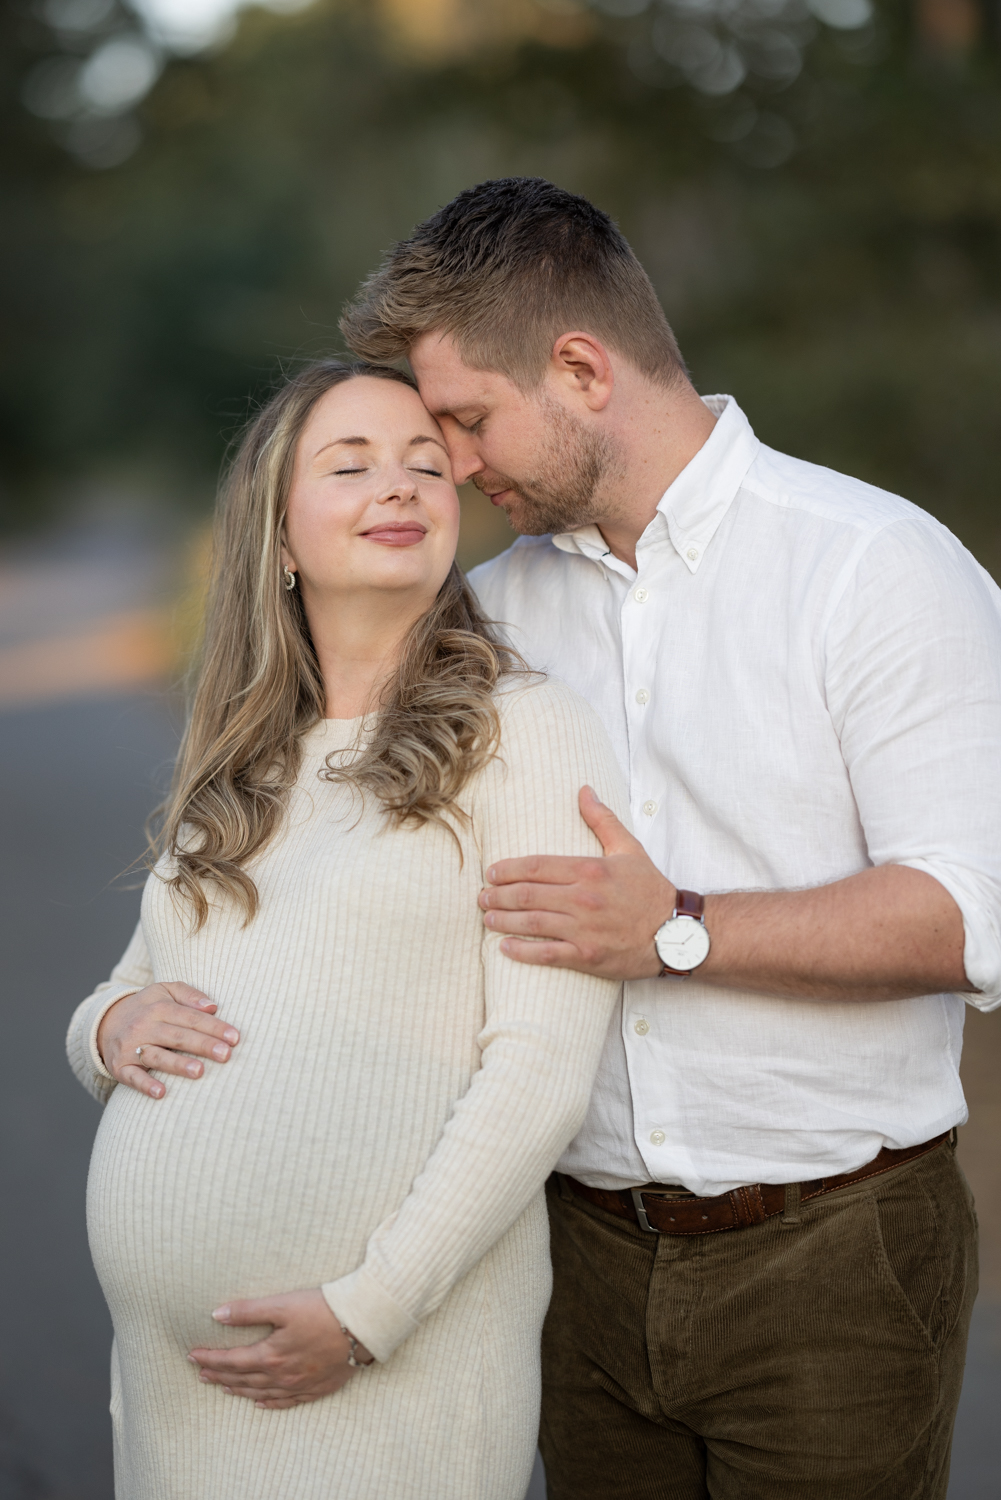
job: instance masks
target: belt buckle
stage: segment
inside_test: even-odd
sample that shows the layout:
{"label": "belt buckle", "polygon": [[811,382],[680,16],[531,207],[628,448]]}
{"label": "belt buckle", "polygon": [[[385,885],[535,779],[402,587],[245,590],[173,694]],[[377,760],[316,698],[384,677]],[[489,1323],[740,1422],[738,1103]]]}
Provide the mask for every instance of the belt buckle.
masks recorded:
{"label": "belt buckle", "polygon": [[641,1230],[655,1234],[660,1234],[659,1230],[649,1222],[642,1199],[642,1188],[631,1188],[630,1193]]}
{"label": "belt buckle", "polygon": [[[652,1191],[648,1188],[629,1188],[630,1194],[640,1227],[645,1231],[655,1234],[661,1234],[660,1230],[649,1221],[642,1199],[644,1191]],[[693,1200],[697,1196],[685,1187],[665,1185],[658,1190],[653,1189],[659,1198],[670,1200],[684,1201]]]}

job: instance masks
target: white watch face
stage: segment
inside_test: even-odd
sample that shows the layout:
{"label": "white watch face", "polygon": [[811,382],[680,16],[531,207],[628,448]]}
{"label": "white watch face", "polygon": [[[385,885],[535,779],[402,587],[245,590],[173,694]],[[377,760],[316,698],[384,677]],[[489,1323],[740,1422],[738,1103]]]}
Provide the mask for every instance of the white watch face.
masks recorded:
{"label": "white watch face", "polygon": [[710,937],[703,923],[691,917],[678,916],[665,922],[655,935],[655,945],[662,962],[669,968],[685,971],[695,968],[704,961],[710,951]]}

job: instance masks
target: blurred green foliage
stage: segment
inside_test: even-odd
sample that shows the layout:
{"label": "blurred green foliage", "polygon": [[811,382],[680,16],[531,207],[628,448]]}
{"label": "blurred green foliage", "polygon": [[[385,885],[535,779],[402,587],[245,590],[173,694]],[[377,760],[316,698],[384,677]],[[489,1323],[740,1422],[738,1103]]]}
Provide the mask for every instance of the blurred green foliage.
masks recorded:
{"label": "blurred green foliage", "polygon": [[547,0],[548,11],[575,12],[574,25],[549,39],[492,39],[448,57],[391,44],[371,3],[323,0],[297,15],[245,12],[232,41],[209,54],[171,60],[138,111],[144,143],[125,163],[100,171],[79,163],[20,101],[25,78],[54,43],[35,13],[8,9],[0,22],[3,223],[0,229],[0,310],[9,343],[0,374],[3,511],[6,525],[24,525],[81,477],[123,473],[192,506],[205,503],[225,444],[282,362],[338,347],[337,310],[389,243],[464,185],[489,176],[539,173],[587,195],[616,215],[652,275],[701,391],[734,392],[765,442],[904,493],[949,523],[994,571],[1001,574],[1001,425],[995,411],[1001,380],[1001,77],[993,11],[973,11],[974,0],[921,0],[924,10],[885,0],[871,24],[851,29],[822,25],[789,0],[785,17],[803,65],[782,63],[781,47],[725,90],[679,66],[687,31],[657,41],[664,14],[622,2],[582,16],[580,0]]}

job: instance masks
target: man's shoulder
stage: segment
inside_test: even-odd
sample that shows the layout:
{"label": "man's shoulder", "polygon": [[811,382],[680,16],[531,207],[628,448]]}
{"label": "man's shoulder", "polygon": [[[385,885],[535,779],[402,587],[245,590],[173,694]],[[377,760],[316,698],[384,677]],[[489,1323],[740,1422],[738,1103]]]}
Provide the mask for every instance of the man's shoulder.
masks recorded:
{"label": "man's shoulder", "polygon": [[883,590],[887,607],[900,589],[928,600],[935,597],[942,608],[956,607],[956,601],[977,596],[990,609],[992,620],[1001,606],[1001,595],[995,582],[957,537],[941,521],[903,497],[838,472],[762,447],[741,488],[761,501],[799,516],[814,533],[806,545],[826,547],[833,533],[846,544],[840,549],[845,565],[838,576],[842,587],[852,578]]}
{"label": "man's shoulder", "polygon": [[941,525],[932,516],[901,496],[832,469],[779,452],[762,444],[742,484],[742,489],[766,503],[821,521],[843,526],[860,533],[874,534],[897,522],[912,522],[941,531]]}

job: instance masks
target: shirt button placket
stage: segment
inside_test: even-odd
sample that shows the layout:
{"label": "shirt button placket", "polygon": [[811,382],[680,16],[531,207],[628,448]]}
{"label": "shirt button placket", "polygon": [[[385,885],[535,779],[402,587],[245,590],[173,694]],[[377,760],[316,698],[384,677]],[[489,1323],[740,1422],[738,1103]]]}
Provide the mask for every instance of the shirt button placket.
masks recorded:
{"label": "shirt button placket", "polygon": [[[650,631],[651,620],[645,619],[641,625],[638,617],[627,612],[623,625],[623,664],[626,682],[641,683],[647,677],[652,665]],[[645,737],[651,727],[646,714],[633,716],[630,729],[632,774],[645,780],[648,773],[644,763],[648,758],[644,745]],[[647,686],[632,688],[631,697],[636,706],[645,709],[652,699],[651,689]],[[631,592],[636,604],[644,605],[651,600],[651,589],[638,582]],[[649,799],[640,804],[643,815],[652,819],[658,811],[658,801]]]}

